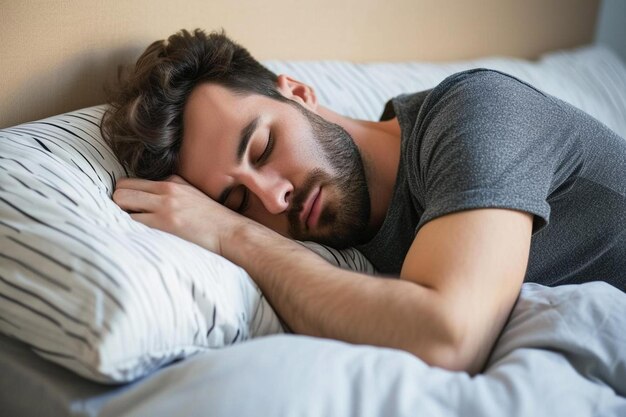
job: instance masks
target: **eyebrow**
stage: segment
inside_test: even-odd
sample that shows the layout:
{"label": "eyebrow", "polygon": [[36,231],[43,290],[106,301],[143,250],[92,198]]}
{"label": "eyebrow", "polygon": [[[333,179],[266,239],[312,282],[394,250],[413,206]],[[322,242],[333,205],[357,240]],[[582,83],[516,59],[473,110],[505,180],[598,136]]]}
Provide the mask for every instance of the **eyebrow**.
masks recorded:
{"label": "eyebrow", "polygon": [[[253,134],[256,130],[259,122],[260,117],[258,116],[251,121],[242,129],[240,134],[239,143],[236,154],[236,158],[237,164],[241,164],[244,155]],[[217,201],[223,206],[233,188],[232,186],[229,186],[221,193]]]}

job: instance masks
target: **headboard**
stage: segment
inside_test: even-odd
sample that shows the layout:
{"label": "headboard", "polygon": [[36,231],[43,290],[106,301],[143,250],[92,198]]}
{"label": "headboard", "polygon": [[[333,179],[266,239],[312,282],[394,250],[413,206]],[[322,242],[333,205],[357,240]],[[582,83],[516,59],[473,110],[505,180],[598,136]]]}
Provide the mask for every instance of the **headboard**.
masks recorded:
{"label": "headboard", "polygon": [[246,47],[259,59],[286,59],[295,60],[336,59],[358,61],[448,60],[500,55],[533,58],[546,51],[591,43],[593,39],[599,0],[476,0],[472,1],[444,0],[320,0],[305,2],[286,0],[132,0],[24,0],[2,2],[0,21],[1,54],[3,69],[0,79],[0,128],[86,106],[104,102],[103,81],[113,79],[118,64],[132,62],[151,41],[164,38],[182,28],[225,29],[227,34]]}

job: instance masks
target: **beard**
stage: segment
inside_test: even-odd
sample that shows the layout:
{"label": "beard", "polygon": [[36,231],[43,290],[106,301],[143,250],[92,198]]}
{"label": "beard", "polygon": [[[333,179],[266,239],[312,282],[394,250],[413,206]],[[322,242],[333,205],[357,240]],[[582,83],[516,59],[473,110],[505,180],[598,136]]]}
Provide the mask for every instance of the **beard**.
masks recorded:
{"label": "beard", "polygon": [[[371,212],[370,199],[363,160],[357,147],[349,133],[339,125],[331,123],[296,103],[294,103],[309,121],[314,136],[321,148],[325,157],[331,165],[333,172],[328,173],[320,169],[312,170],[305,182],[293,196],[292,205],[288,213],[289,233],[292,238],[299,240],[310,240],[339,249],[364,243],[368,240],[368,226]],[[325,192],[327,198],[321,212],[315,230],[307,230],[300,221],[299,215],[306,200],[315,186],[321,186]]]}

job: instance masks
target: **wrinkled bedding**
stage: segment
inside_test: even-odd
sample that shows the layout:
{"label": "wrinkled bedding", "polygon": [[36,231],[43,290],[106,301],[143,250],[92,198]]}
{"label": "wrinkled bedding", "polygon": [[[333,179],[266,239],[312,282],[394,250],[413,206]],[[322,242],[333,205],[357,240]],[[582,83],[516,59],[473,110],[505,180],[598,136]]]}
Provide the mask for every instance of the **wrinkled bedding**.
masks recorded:
{"label": "wrinkled bedding", "polygon": [[626,416],[626,294],[601,281],[588,284],[551,288],[525,283],[520,297],[483,373],[476,376],[429,367],[411,354],[391,349],[352,345],[336,341],[293,335],[275,335],[256,339],[227,348],[206,352],[167,367],[140,381],[122,387],[107,387],[88,382],[37,357],[14,341],[0,339],[0,403],[10,415],[44,415],[101,416],[172,416],[176,415],[228,417],[289,416],[494,416]]}

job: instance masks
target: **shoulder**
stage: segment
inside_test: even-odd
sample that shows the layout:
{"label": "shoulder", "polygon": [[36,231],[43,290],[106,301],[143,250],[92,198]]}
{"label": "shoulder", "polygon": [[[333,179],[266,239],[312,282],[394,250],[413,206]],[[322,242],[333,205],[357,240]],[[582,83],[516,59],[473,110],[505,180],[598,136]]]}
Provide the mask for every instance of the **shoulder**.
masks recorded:
{"label": "shoulder", "polygon": [[454,74],[448,77],[432,90],[423,105],[418,120],[424,134],[428,131],[435,132],[445,131],[452,126],[467,128],[499,128],[506,124],[508,128],[513,128],[520,123],[524,123],[551,112],[554,105],[554,99],[531,85],[513,76],[498,71],[480,68]]}
{"label": "shoulder", "polygon": [[496,70],[481,68],[477,68],[453,74],[445,79],[433,90],[433,95],[440,95],[452,91],[461,91],[471,93],[487,93],[491,91],[500,91],[503,89],[507,91],[513,90],[518,91],[526,91],[533,94],[538,94],[542,96],[546,96],[546,94],[529,84],[514,76]]}
{"label": "shoulder", "polygon": [[551,102],[550,97],[535,87],[511,75],[494,70],[479,68],[454,74],[446,78],[434,88],[424,104],[425,109],[442,108],[447,108],[451,110],[457,110],[461,107],[466,110],[470,108],[488,108],[500,111],[513,108],[520,110],[525,108],[524,104],[538,104]]}

